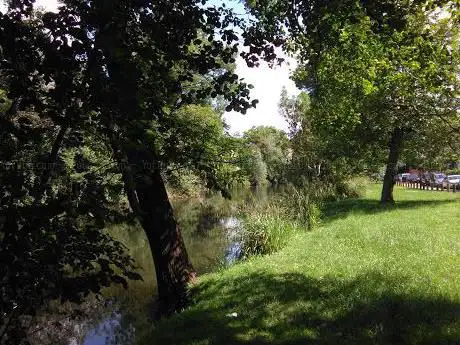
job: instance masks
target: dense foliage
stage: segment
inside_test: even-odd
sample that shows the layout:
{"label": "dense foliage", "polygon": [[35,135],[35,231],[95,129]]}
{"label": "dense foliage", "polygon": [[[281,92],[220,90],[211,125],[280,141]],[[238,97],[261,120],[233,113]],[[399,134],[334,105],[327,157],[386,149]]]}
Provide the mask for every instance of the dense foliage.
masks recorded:
{"label": "dense foliage", "polygon": [[[123,222],[142,226],[151,249],[158,287],[158,317],[182,310],[188,303],[188,286],[195,276],[166,188],[178,193],[197,194],[213,190],[230,199],[232,186],[250,186],[257,191],[261,186],[291,183],[279,203],[284,205],[283,215],[296,224],[286,234],[302,226],[311,228],[319,217],[318,201],[352,195],[356,190],[345,183],[350,175],[375,173],[386,164],[381,202],[392,202],[393,179],[398,163],[435,169],[457,158],[460,129],[459,106],[460,44],[458,1],[355,0],[311,1],[251,0],[244,2],[255,20],[247,22],[225,5],[205,0],[62,0],[57,13],[36,11],[34,0],[9,0],[7,12],[0,14],[0,262],[0,293],[0,345],[26,343],[35,313],[54,300],[81,303],[90,293],[99,294],[102,288],[117,283],[126,286],[128,279],[142,279],[123,246],[111,237],[106,227]],[[299,64],[292,78],[303,91],[293,98],[283,91],[279,110],[291,126],[289,134],[267,126],[253,127],[238,138],[228,134],[223,112],[234,110],[244,113],[258,102],[250,99],[250,86],[235,73],[235,59],[239,52],[249,66],[256,66],[261,58],[270,63],[276,62],[275,45],[296,57]],[[248,253],[267,253],[287,243],[280,222],[264,215],[248,227],[253,246],[246,248]],[[241,36],[247,49],[241,49]]]}
{"label": "dense foliage", "polygon": [[[349,170],[353,167],[361,171],[387,164],[382,202],[392,201],[392,187],[396,164],[401,155],[403,143],[419,143],[421,155],[434,156],[422,146],[428,146],[442,136],[441,144],[456,142],[458,134],[459,51],[458,14],[458,3],[451,1],[340,1],[325,2],[314,1],[285,2],[281,1],[269,2],[262,1],[248,1],[248,8],[259,20],[248,34],[275,43],[282,42],[285,50],[294,54],[300,64],[293,76],[298,85],[310,94],[310,103],[307,113],[303,110],[304,117],[291,117],[294,125],[302,128],[300,136],[311,130],[320,140],[320,158],[326,154],[333,165],[340,165]],[[288,107],[292,107],[292,102],[283,102]],[[310,140],[304,138],[302,145]]]}
{"label": "dense foliage", "polygon": [[212,185],[215,181],[214,168],[210,158],[216,159],[222,124],[208,104],[219,95],[227,110],[244,111],[256,103],[249,103],[249,88],[230,68],[238,49],[237,37],[233,31],[242,23],[229,9],[203,4],[199,1],[63,1],[57,13],[38,13],[33,9],[34,1],[12,0],[7,12],[0,15],[2,111],[0,119],[2,133],[1,168],[1,259],[11,265],[2,265],[2,293],[0,335],[3,343],[19,343],[28,328],[20,320],[53,298],[78,300],[89,292],[99,292],[100,288],[114,282],[125,283],[125,278],[139,279],[131,259],[124,254],[122,246],[102,231],[106,225],[119,221],[139,220],[150,239],[157,272],[160,296],[165,304],[162,312],[169,313],[184,306],[186,286],[193,273],[174,218],[161,175],[178,165],[201,171]]}

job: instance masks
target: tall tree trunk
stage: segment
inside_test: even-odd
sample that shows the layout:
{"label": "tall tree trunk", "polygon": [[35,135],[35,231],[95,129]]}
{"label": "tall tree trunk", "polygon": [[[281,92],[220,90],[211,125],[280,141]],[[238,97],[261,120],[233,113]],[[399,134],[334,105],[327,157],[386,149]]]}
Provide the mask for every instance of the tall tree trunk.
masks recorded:
{"label": "tall tree trunk", "polygon": [[[165,186],[160,170],[160,165],[154,154],[142,147],[132,147],[128,152],[111,127],[111,143],[121,168],[123,179],[130,205],[144,229],[150,245],[156,273],[160,307],[158,312],[162,316],[169,315],[184,308],[188,302],[188,284],[196,275],[187,253]],[[107,61],[108,73],[116,91],[123,91],[121,114],[131,103],[133,112],[143,113],[138,98],[138,80],[133,76],[122,72],[127,70],[122,66],[130,59],[126,56],[121,58],[119,48],[123,52],[123,42],[119,41],[117,30],[109,29],[105,26],[96,36],[95,40],[103,49]],[[113,127],[114,122],[110,113],[108,118]]]}
{"label": "tall tree trunk", "polygon": [[168,197],[164,182],[159,169],[155,168],[150,170],[150,174],[145,174],[136,180],[136,191],[143,216],[141,222],[149,241],[155,266],[160,305],[159,313],[166,316],[183,309],[188,304],[188,284],[195,278],[195,272],[187,253],[179,227],[173,213],[173,209]]}
{"label": "tall tree trunk", "polygon": [[394,128],[389,144],[389,154],[388,159],[383,185],[381,197],[381,203],[394,203],[393,192],[394,183],[394,179],[396,172],[396,168],[402,144],[403,136],[403,132],[401,128]]}
{"label": "tall tree trunk", "polygon": [[189,257],[166,190],[165,184],[160,171],[158,162],[151,163],[151,156],[140,149],[131,151],[125,154],[117,138],[112,134],[111,141],[117,160],[121,167],[124,184],[131,208],[142,225],[149,242],[156,273],[159,302],[158,317],[170,315],[175,312],[183,309],[188,303],[188,284],[195,279],[195,271]]}

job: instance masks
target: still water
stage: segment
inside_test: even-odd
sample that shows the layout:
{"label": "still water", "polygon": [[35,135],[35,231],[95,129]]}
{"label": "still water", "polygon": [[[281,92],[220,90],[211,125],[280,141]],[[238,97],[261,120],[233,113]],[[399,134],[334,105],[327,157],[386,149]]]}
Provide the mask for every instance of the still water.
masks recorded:
{"label": "still water", "polygon": [[[112,234],[126,245],[137,264],[141,268],[140,272],[144,280],[140,282],[131,282],[128,290],[118,287],[111,287],[105,291],[105,299],[116,302],[107,307],[99,308],[93,320],[88,322],[78,341],[74,338],[69,340],[69,345],[91,345],[134,344],[136,333],[136,328],[141,329],[149,326],[149,315],[151,315],[155,297],[155,274],[147,240],[141,229],[135,228],[118,227],[110,229]],[[239,210],[235,203],[216,197],[203,203],[196,200],[179,200],[174,203],[175,213],[181,227],[185,243],[192,262],[199,275],[230,265],[240,257],[241,246],[238,235],[242,228],[242,222],[238,219]]]}

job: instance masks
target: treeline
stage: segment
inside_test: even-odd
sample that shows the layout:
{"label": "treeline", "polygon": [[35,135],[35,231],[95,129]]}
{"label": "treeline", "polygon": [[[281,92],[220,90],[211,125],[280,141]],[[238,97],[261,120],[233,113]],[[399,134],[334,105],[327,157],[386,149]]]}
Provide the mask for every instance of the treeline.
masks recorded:
{"label": "treeline", "polygon": [[[200,152],[196,159],[212,167],[213,179],[209,180],[209,172],[178,166],[165,170],[165,174],[168,184],[175,193],[182,193],[188,195],[203,193],[207,191],[220,191],[224,197],[231,198],[231,190],[237,187],[257,189],[262,187],[275,186],[287,183],[289,178],[289,168],[291,153],[291,143],[286,133],[273,127],[259,126],[246,131],[242,136],[233,136],[228,134],[225,129],[225,124],[219,113],[209,107],[208,117],[201,120],[201,125],[195,126],[193,136],[207,148],[207,152]],[[201,112],[204,107],[194,106],[188,110]]]}

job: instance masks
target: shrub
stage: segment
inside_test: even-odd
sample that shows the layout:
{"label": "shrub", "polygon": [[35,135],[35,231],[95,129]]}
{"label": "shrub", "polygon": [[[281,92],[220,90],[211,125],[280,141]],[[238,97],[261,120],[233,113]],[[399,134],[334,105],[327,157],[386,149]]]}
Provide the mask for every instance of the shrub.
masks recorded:
{"label": "shrub", "polygon": [[297,188],[292,185],[287,186],[281,197],[281,203],[285,215],[292,221],[311,229],[318,224],[321,214],[319,205],[320,207],[323,195],[327,192],[318,185],[311,183],[303,185],[301,188]]}
{"label": "shrub", "polygon": [[277,251],[284,247],[292,236],[296,233],[310,229],[317,225],[320,219],[320,197],[325,191],[317,186],[315,187],[311,184],[305,184],[301,189],[291,185],[286,186],[283,191],[268,199],[269,201],[253,205],[249,208],[242,210],[245,215],[243,223],[244,227],[241,234],[242,252],[243,259],[255,255],[260,255],[272,253]]}
{"label": "shrub", "polygon": [[335,196],[337,200],[349,198],[357,198],[362,197],[365,193],[368,186],[370,182],[369,178],[361,176],[353,178],[336,183],[335,190]]}
{"label": "shrub", "polygon": [[265,213],[266,214],[249,214],[244,220],[244,227],[241,233],[241,248],[242,258],[247,258],[251,256],[269,254],[277,251],[284,247],[292,236],[297,233],[303,230],[294,223],[287,221],[282,217]]}
{"label": "shrub", "polygon": [[181,169],[173,170],[168,173],[166,177],[167,184],[169,188],[169,192],[174,198],[185,197],[198,197],[203,194],[205,190],[204,185],[202,180],[196,173],[189,169],[183,168]]}

